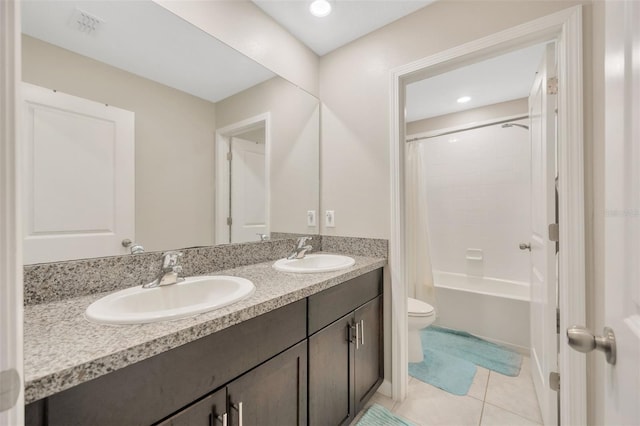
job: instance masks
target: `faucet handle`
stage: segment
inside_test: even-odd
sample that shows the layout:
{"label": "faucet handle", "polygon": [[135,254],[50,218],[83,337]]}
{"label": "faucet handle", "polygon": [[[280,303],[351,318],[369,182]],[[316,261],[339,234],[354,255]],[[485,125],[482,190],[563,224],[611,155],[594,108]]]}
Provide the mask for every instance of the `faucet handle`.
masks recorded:
{"label": "faucet handle", "polygon": [[297,248],[299,249],[303,247],[308,240],[312,240],[312,237],[310,236],[302,236],[298,238],[297,243]]}
{"label": "faucet handle", "polygon": [[182,256],[183,256],[184,253],[179,251],[168,251],[164,253],[163,254],[163,267],[167,268],[176,266],[178,262],[178,258]]}

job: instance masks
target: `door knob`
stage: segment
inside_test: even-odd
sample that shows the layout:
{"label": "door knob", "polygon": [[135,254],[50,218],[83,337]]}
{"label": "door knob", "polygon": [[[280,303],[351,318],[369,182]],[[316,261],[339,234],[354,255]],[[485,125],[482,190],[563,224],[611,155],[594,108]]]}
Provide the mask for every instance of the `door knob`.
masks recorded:
{"label": "door knob", "polygon": [[529,243],[520,243],[519,246],[520,249],[523,250],[527,250],[531,251],[531,244]]}
{"label": "door knob", "polygon": [[615,335],[612,329],[608,327],[604,328],[602,336],[594,336],[590,330],[584,327],[575,325],[567,329],[567,335],[569,346],[580,352],[587,353],[595,349],[603,351],[606,357],[606,361],[611,365],[615,365],[616,361],[616,346]]}

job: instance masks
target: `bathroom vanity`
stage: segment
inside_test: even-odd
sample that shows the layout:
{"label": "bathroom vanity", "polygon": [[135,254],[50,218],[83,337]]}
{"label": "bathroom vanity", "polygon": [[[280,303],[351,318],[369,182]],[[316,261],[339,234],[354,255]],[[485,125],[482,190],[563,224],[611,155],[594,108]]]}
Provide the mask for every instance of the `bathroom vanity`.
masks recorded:
{"label": "bathroom vanity", "polygon": [[[125,425],[305,425],[349,424],[382,382],[383,369],[382,298],[382,267],[387,261],[377,258],[356,257],[356,264],[348,270],[322,274],[293,274],[274,271],[270,262],[223,271],[252,279],[257,290],[250,298],[220,310],[181,320],[164,323],[123,326],[110,326],[88,323],[82,316],[82,307],[99,297],[95,295],[77,299],[75,304],[66,301],[26,308],[26,372],[41,356],[44,363],[53,356],[44,345],[61,345],[67,348],[51,349],[59,355],[67,351],[69,358],[79,358],[72,367],[49,367],[49,375],[34,372],[32,381],[28,375],[26,418],[29,425]],[[37,315],[45,315],[50,322],[57,314],[59,323],[49,327],[51,341],[35,344],[29,339],[36,336]],[[92,345],[88,342],[76,342],[83,335],[95,339],[89,360],[81,360]],[[30,354],[29,349],[39,345],[40,354]]]}

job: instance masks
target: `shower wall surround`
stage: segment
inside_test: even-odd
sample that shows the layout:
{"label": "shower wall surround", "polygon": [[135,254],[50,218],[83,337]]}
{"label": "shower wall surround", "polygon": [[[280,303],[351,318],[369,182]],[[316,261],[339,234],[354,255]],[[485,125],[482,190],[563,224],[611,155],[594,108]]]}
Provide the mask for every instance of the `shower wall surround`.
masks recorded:
{"label": "shower wall surround", "polygon": [[[433,268],[440,271],[475,275],[515,281],[527,282],[529,278],[529,252],[520,250],[519,243],[528,242],[531,236],[530,220],[531,210],[530,179],[530,146],[527,132],[520,128],[502,128],[498,125],[437,137],[421,143],[428,173],[427,193],[429,232]],[[481,255],[468,255],[470,251],[479,254],[481,250]]]}
{"label": "shower wall surround", "polygon": [[[162,260],[162,252],[152,252],[138,255],[128,255],[29,265],[24,267],[24,305],[31,305],[51,302],[86,295],[118,290],[152,281],[157,276]],[[227,269],[279,259],[289,254],[294,246],[296,238],[288,238],[261,242],[223,245],[180,249],[184,254],[180,262],[183,267],[183,276],[201,275]],[[314,235],[310,242],[315,251],[337,252],[356,256],[387,257],[388,240]]]}

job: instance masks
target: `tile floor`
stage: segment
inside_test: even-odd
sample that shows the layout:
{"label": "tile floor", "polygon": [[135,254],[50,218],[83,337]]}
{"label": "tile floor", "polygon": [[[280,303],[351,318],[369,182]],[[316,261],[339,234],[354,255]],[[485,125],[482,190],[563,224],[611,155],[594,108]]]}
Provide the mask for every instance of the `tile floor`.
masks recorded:
{"label": "tile floor", "polygon": [[410,377],[408,395],[404,402],[398,403],[378,393],[371,398],[369,404],[376,403],[385,407],[397,415],[419,426],[445,425],[450,426],[495,426],[499,425],[512,426],[542,425],[542,420],[530,372],[530,359],[524,356],[520,374],[516,377],[510,377],[479,367],[470,390],[466,396],[457,396]]}

